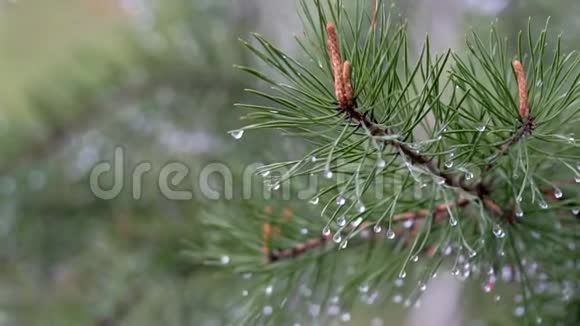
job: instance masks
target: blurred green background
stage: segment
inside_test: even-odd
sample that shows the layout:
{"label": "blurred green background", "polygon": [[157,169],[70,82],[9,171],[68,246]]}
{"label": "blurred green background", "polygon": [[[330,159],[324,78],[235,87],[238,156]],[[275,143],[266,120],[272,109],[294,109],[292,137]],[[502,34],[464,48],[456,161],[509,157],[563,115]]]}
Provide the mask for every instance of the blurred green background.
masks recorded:
{"label": "blurred green background", "polygon": [[[114,201],[100,201],[89,191],[89,170],[101,160],[111,160],[116,146],[125,148],[129,166],[146,161],[157,171],[166,162],[183,161],[194,171],[207,162],[225,161],[237,172],[248,162],[284,160],[302,147],[299,142],[265,134],[244,136],[244,142],[235,142],[225,132],[240,125],[233,103],[243,100],[242,89],[253,85],[231,65],[252,62],[236,41],[256,29],[292,48],[291,34],[300,31],[293,1],[231,0],[0,0],[0,136],[0,290],[0,325],[223,325],[242,312],[237,304],[241,298],[229,294],[235,280],[191,264],[181,257],[182,239],[206,237],[197,233],[196,214],[223,205],[198,198],[180,203],[160,197],[155,178],[145,177],[143,199],[135,201],[127,188]],[[534,17],[534,26],[542,26],[548,16],[552,16],[555,33],[563,31],[568,50],[578,49],[580,5],[576,0],[543,1],[501,0],[486,1],[450,0],[401,1],[401,10],[414,22],[412,32],[419,41],[426,31],[433,35],[433,44],[440,48],[457,45],[470,26],[484,31],[497,16],[503,31],[512,36],[526,27],[528,16]],[[374,315],[363,316],[352,321],[354,325],[379,325]],[[403,313],[389,312],[392,321]],[[230,206],[241,207],[247,203],[232,202]],[[480,304],[476,296],[471,296],[475,305]]]}

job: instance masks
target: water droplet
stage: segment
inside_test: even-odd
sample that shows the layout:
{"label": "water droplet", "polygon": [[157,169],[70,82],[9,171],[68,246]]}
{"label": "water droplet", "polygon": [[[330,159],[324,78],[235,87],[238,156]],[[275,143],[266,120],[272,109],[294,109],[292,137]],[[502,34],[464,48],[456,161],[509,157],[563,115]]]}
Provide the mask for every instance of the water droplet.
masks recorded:
{"label": "water droplet", "polygon": [[366,293],[368,292],[370,288],[368,284],[366,283],[364,283],[360,285],[359,288],[358,287],[360,293]]}
{"label": "water droplet", "polygon": [[271,173],[271,171],[267,170],[265,172],[264,170],[261,174],[262,177],[268,177]]}
{"label": "water droplet", "polygon": [[320,200],[317,196],[316,198],[314,198],[310,200],[310,204],[314,205],[318,205]]}
{"label": "water droplet", "polygon": [[556,188],[554,191],[554,197],[557,199],[561,199],[563,197],[563,193],[561,189]]}
{"label": "water droplet", "polygon": [[273,310],[272,306],[268,305],[263,307],[263,312],[262,310],[263,315],[268,316],[272,314]]}
{"label": "water droplet", "polygon": [[521,306],[519,306],[514,309],[514,315],[517,317],[521,317],[523,316],[525,312],[525,308]]}
{"label": "water droplet", "polygon": [[580,176],[576,176],[575,178],[575,182],[578,183],[580,183]]}
{"label": "water droplet", "polygon": [[220,261],[222,265],[226,265],[230,263],[231,260],[229,256],[225,255],[223,255],[222,257],[221,255]]}
{"label": "water droplet", "polygon": [[359,200],[356,204],[356,208],[357,212],[362,213],[364,213],[366,210],[366,208],[364,204],[360,201]]}
{"label": "water droplet", "polygon": [[395,303],[401,303],[403,301],[403,297],[399,294],[393,296],[392,301]]}
{"label": "water droplet", "polygon": [[477,131],[481,132],[479,133],[485,132],[485,131],[487,127],[487,125],[485,124],[481,124],[476,127]]}
{"label": "water droplet", "polygon": [[505,232],[502,227],[498,224],[494,224],[492,230],[493,233],[496,238],[500,238],[501,239],[505,237]]}
{"label": "water droplet", "polygon": [[270,295],[273,293],[273,287],[272,285],[268,285],[265,289],[265,294],[269,296]]}
{"label": "water droplet", "polygon": [[249,293],[247,290],[243,290],[242,292],[242,296],[246,297],[247,295],[248,297]]}
{"label": "water droplet", "polygon": [[417,263],[419,261],[419,257],[416,255],[412,257],[411,260],[412,262]]}
{"label": "water droplet", "polygon": [[233,130],[228,132],[234,139],[238,140],[242,138],[244,134],[244,130],[240,129],[241,130]]}
{"label": "water droplet", "polygon": [[496,295],[494,298],[495,303],[496,302],[499,302],[501,300],[501,296],[500,295]]}
{"label": "water droplet", "polygon": [[405,272],[404,270],[400,272],[398,276],[401,280],[402,279],[406,278],[407,274],[406,275],[406,270]]}
{"label": "water droplet", "polygon": [[469,255],[470,258],[473,258],[477,256],[477,252],[473,250],[470,250],[468,255]]}
{"label": "water droplet", "polygon": [[303,235],[307,235],[309,232],[307,228],[303,228],[300,230],[300,234]]}
{"label": "water droplet", "polygon": [[329,236],[331,233],[331,231],[329,227],[327,226],[323,228],[322,234],[325,236]]}
{"label": "water droplet", "polygon": [[453,227],[457,226],[458,225],[458,221],[457,220],[454,216],[450,216],[449,221],[450,225]]}
{"label": "water droplet", "polygon": [[520,218],[524,216],[524,213],[522,209],[519,205],[517,205],[515,213],[516,217]]}
{"label": "water droplet", "polygon": [[390,230],[387,230],[386,235],[387,239],[391,240],[395,239],[396,235],[394,231],[392,229],[388,229]]}
{"label": "water droplet", "polygon": [[439,177],[438,176],[434,178],[434,182],[435,181],[437,185],[444,185],[446,182],[445,178]]}
{"label": "water droplet", "polygon": [[523,200],[522,196],[520,195],[519,194],[516,198],[516,201],[519,203],[521,203]]}
{"label": "water droplet", "polygon": [[277,183],[273,185],[272,188],[274,190],[279,190],[281,186],[280,183]]}
{"label": "water droplet", "polygon": [[324,173],[325,178],[330,179],[333,177],[333,172],[329,170],[326,170]]}
{"label": "water droplet", "polygon": [[317,162],[317,157],[316,156],[312,156],[310,159],[312,163]]}
{"label": "water droplet", "polygon": [[404,284],[404,280],[400,278],[399,278],[394,281],[394,285],[397,287],[402,287]]}
{"label": "water droplet", "polygon": [[344,197],[340,196],[338,196],[336,200],[336,204],[339,206],[342,206],[346,204],[346,199]]}
{"label": "water droplet", "polygon": [[382,230],[382,226],[378,224],[377,224],[373,227],[373,231],[376,233],[380,233]]}
{"label": "water droplet", "polygon": [[337,316],[340,312],[340,306],[336,305],[337,304],[333,304],[329,306],[327,310],[329,311],[327,312],[329,316]]}
{"label": "water droplet", "polygon": [[445,167],[449,169],[453,168],[454,164],[454,161],[453,160],[449,160],[445,162]]}
{"label": "water droplet", "polygon": [[427,285],[423,283],[424,284],[420,284],[419,290],[422,292],[425,292],[427,289]]}
{"label": "water droplet", "polygon": [[345,240],[341,243],[340,248],[340,249],[344,249],[347,248],[348,244],[348,240]]}
{"label": "water droplet", "polygon": [[549,206],[547,202],[545,200],[541,199],[540,198],[539,203],[540,208],[545,209],[547,209]]}
{"label": "water droplet", "polygon": [[380,169],[382,169],[386,167],[386,161],[381,159],[377,162],[377,167]]}
{"label": "water droplet", "polygon": [[580,213],[580,208],[575,208],[571,210],[572,214],[578,216]]}
{"label": "water droplet", "polygon": [[357,228],[363,221],[364,220],[360,217],[358,218],[351,223],[351,225],[355,228]]}
{"label": "water droplet", "polygon": [[465,174],[465,180],[469,181],[473,179],[474,178],[474,174],[472,172],[466,171]]}
{"label": "water droplet", "polygon": [[341,216],[337,218],[336,222],[339,227],[341,227],[345,226],[347,222],[345,216]]}
{"label": "water droplet", "polygon": [[342,240],[342,236],[340,232],[337,232],[333,237],[333,241],[336,243],[340,243]]}

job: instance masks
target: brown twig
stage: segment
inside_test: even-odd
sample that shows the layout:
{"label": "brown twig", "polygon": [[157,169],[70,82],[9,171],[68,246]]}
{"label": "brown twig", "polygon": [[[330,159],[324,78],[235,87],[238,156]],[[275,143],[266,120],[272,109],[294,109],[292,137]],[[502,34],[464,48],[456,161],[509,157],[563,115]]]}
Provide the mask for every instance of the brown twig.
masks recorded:
{"label": "brown twig", "polygon": [[[314,249],[320,248],[330,241],[333,236],[332,232],[330,234],[307,240],[292,247],[283,249],[274,249],[268,252],[266,256],[267,261],[274,262],[298,257]],[[469,200],[463,197],[460,197],[456,204],[455,202],[442,203],[436,206],[433,215],[435,223],[441,223],[444,217],[448,216],[448,211],[454,206],[463,207],[467,206],[470,202]],[[411,220],[415,221],[423,219],[430,215],[429,209],[419,209],[421,210],[407,212],[399,214],[393,216],[392,221],[396,223]],[[372,227],[376,224],[369,222],[363,222],[359,227],[353,227],[353,231],[357,228],[364,230]],[[402,230],[396,233],[401,234]]]}

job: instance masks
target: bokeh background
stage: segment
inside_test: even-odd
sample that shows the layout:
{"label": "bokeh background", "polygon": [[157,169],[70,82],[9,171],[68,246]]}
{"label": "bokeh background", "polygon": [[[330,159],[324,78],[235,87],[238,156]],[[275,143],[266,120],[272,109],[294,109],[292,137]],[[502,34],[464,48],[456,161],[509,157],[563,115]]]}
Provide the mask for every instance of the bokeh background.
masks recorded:
{"label": "bokeh background", "polygon": [[[111,160],[116,146],[125,148],[127,168],[141,162],[151,163],[155,172],[168,162],[186,162],[193,172],[210,162],[224,162],[235,171],[256,160],[269,162],[291,158],[303,148],[299,141],[273,134],[245,135],[243,141],[234,141],[226,132],[239,126],[240,111],[232,105],[244,99],[243,88],[261,86],[234,69],[233,64],[254,64],[253,59],[239,44],[238,37],[247,38],[253,30],[266,35],[288,51],[297,50],[292,40],[293,33],[302,33],[294,0],[0,0],[0,325],[225,325],[243,310],[229,290],[241,281],[194,264],[181,254],[184,239],[203,238],[208,234],[199,234],[196,217],[208,211],[246,203],[210,201],[197,196],[187,201],[170,201],[161,196],[154,176],[143,179],[143,198],[134,201],[128,185],[115,200],[98,200],[89,189],[89,172],[100,161]],[[511,38],[527,26],[529,16],[535,29],[541,29],[550,16],[553,34],[563,33],[565,51],[577,50],[580,43],[580,2],[576,0],[403,0],[396,5],[409,22],[411,35],[418,48],[427,32],[435,48],[460,47],[465,34],[473,30],[486,32],[492,22]],[[479,318],[496,307],[486,308],[479,300],[481,290],[471,291],[453,280],[443,279],[432,289],[436,312],[425,310],[411,315],[395,305],[371,313],[363,309],[348,322],[354,325],[483,325]],[[341,318],[320,324],[342,324]],[[125,173],[124,179],[130,184],[130,173]]]}

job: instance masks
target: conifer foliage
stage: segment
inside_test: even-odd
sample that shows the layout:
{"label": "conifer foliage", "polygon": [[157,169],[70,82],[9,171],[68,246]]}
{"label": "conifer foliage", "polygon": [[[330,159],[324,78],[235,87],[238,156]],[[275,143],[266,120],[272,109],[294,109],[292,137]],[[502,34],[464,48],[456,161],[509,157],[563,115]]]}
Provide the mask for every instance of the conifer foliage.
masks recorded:
{"label": "conifer foliage", "polygon": [[[391,302],[389,293],[397,283],[407,283],[400,301],[407,306],[418,305],[431,277],[448,270],[459,279],[481,284],[482,295],[516,285],[520,298],[506,318],[519,318],[520,322],[553,324],[577,321],[579,276],[580,144],[575,135],[580,124],[580,56],[576,53],[562,53],[560,41],[547,27],[536,34],[530,29],[514,40],[504,39],[493,26],[485,40],[475,33],[466,38],[466,49],[432,53],[427,37],[421,50],[415,53],[409,45],[405,23],[397,20],[392,7],[384,1],[301,0],[305,34],[295,37],[303,53],[295,59],[259,35],[242,44],[272,69],[265,73],[246,66],[239,68],[267,83],[269,91],[249,90],[261,103],[237,105],[250,111],[245,118],[252,123],[231,133],[242,142],[243,131],[274,129],[307,142],[311,151],[294,160],[266,165],[257,172],[277,191],[284,182],[320,176],[319,190],[308,200],[286,202],[282,214],[258,208],[245,216],[210,215],[206,220],[208,231],[219,235],[206,248],[192,247],[190,254],[197,259],[229,268],[252,282],[239,298],[248,306],[242,315],[244,323],[278,324],[289,319],[301,322],[323,318],[350,320],[349,307],[358,302]],[[337,305],[342,313],[322,313]]]}

